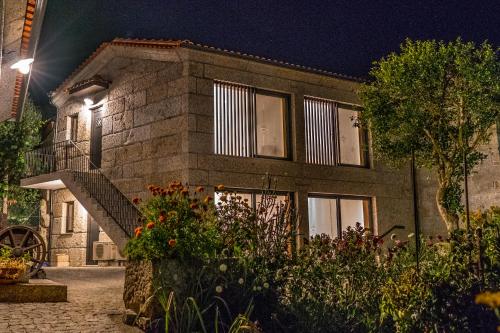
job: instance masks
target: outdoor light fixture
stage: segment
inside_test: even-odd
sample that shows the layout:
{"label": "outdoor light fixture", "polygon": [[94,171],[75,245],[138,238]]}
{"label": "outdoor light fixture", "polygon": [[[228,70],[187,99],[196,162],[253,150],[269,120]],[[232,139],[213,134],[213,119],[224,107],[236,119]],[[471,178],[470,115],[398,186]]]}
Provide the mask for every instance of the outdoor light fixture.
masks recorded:
{"label": "outdoor light fixture", "polygon": [[27,59],[22,59],[13,64],[10,68],[13,69],[17,69],[20,73],[24,74],[28,74],[31,68],[31,64],[33,63],[34,59],[32,58],[25,58]]}
{"label": "outdoor light fixture", "polygon": [[84,102],[87,107],[89,107],[93,105],[94,103],[94,101],[90,98],[86,97],[88,98],[84,98]]}

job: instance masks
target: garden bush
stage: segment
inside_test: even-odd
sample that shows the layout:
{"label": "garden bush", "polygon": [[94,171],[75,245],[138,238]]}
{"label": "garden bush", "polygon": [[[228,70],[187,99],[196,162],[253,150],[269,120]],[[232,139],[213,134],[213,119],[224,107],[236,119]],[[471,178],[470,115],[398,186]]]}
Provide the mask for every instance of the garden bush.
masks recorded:
{"label": "garden bush", "polygon": [[[136,229],[136,237],[126,246],[130,259],[154,261],[157,269],[155,279],[156,295],[166,312],[165,326],[169,332],[416,332],[493,332],[498,323],[488,294],[476,301],[475,296],[486,291],[498,292],[500,268],[500,208],[471,214],[472,234],[459,229],[448,236],[416,240],[412,234],[403,240],[393,237],[385,242],[359,225],[342,232],[341,237],[332,239],[324,235],[316,236],[300,249],[295,248],[297,217],[289,201],[280,202],[272,189],[262,191],[262,199],[254,210],[243,197],[219,187],[215,190],[221,193],[218,204],[199,187],[190,192],[187,186],[174,182],[167,187],[149,186],[153,198],[143,203],[133,200],[141,207],[143,226]],[[416,241],[420,242],[419,265],[416,261]]]}

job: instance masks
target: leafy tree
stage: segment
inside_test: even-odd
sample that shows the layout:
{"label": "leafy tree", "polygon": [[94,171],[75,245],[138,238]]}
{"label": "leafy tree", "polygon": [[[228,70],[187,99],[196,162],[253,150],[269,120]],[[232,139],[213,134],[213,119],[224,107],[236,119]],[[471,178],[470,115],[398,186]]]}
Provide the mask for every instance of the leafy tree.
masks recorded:
{"label": "leafy tree", "polygon": [[40,143],[40,130],[44,123],[40,113],[35,105],[29,100],[27,100],[22,120],[18,122],[10,121],[5,121],[0,123],[0,198],[2,198],[3,206],[0,224],[5,224],[8,214],[8,209],[9,203],[13,203],[18,201],[25,202],[27,198],[36,198],[35,193],[28,193],[34,190],[22,189],[18,187],[19,182],[25,170],[25,153]]}
{"label": "leafy tree", "polygon": [[465,155],[469,172],[486,156],[478,151],[480,145],[489,142],[492,126],[500,115],[500,74],[499,51],[486,42],[477,47],[471,42],[464,42],[460,38],[449,43],[433,41],[415,41],[407,40],[403,43],[399,54],[393,53],[375,62],[370,74],[374,80],[362,86],[360,93],[365,109],[360,120],[371,128],[373,139],[373,148],[378,157],[395,165],[401,165],[409,160],[414,152],[418,166],[436,170],[438,186],[436,194],[436,201],[440,215],[450,231],[459,226],[459,217],[462,207],[463,156]]}

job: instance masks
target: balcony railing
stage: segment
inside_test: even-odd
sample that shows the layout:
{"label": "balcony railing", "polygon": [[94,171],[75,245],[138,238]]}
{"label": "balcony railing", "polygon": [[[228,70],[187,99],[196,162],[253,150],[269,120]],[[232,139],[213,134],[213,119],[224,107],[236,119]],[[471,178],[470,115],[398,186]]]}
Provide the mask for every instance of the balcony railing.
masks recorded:
{"label": "balcony railing", "polygon": [[73,141],[69,140],[67,141],[59,142],[49,146],[45,146],[29,152],[25,155],[27,166],[26,177],[32,177],[60,171],[68,171],[72,176],[74,181],[85,189],[93,199],[95,199],[112,219],[120,226],[129,237],[133,235],[135,227],[137,226],[140,213],[134,204],[121,192],[116,187],[90,160],[80,148]]}

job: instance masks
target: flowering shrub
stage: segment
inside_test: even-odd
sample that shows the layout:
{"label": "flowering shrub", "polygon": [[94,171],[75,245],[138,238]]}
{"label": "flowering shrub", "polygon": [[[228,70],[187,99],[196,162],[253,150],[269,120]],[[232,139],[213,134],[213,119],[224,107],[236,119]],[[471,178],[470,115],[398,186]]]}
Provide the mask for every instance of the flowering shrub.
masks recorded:
{"label": "flowering shrub", "polygon": [[378,263],[378,258],[381,252],[382,240],[370,234],[358,224],[355,228],[350,228],[342,233],[342,238],[331,239],[325,235],[315,237],[300,251],[292,266],[286,267],[276,273],[286,282],[280,290],[280,299],[286,311],[293,315],[295,324],[294,331],[299,332],[366,332],[373,331],[378,325],[379,315],[378,306],[381,295],[379,288],[385,278],[384,271]]}
{"label": "flowering shrub", "polygon": [[203,188],[197,188],[194,194],[190,193],[187,187],[178,182],[172,182],[167,189],[151,185],[148,188],[153,197],[142,205],[139,199],[134,199],[134,203],[138,204],[141,210],[143,225],[135,229],[135,237],[127,244],[126,251],[130,259],[140,259],[157,260],[165,258],[197,258],[204,260],[211,258],[215,258],[217,253],[222,250],[222,241],[217,226],[211,197],[207,196],[202,197]]}
{"label": "flowering shrub", "polygon": [[[478,274],[477,263],[478,247],[484,247],[483,240],[474,236],[469,240],[463,230],[451,234],[449,239],[445,240],[439,236],[436,242],[432,239],[421,240],[420,269],[416,269],[414,244],[403,247],[394,253],[391,264],[387,266],[389,280],[382,286],[383,294],[380,306],[382,318],[387,322],[393,323],[396,332],[432,331],[449,332],[457,331],[468,332],[491,331],[495,326],[495,317],[480,306],[474,303],[474,296],[484,287],[498,290],[500,281],[497,277],[498,272],[485,265],[481,270],[482,274]],[[485,229],[486,234],[491,231]],[[500,242],[498,235],[496,241]]]}
{"label": "flowering shrub", "polygon": [[30,256],[26,253],[23,257],[19,258],[13,258],[12,254],[12,250],[5,248],[0,248],[0,280],[8,280],[15,281],[21,279],[26,272],[28,268],[28,264],[30,261]]}
{"label": "flowering shrub", "polygon": [[498,291],[500,282],[500,210],[496,209],[472,215],[473,235],[467,235],[462,229],[452,233],[448,239],[420,239],[420,262],[417,268],[414,234],[404,241],[393,236],[385,246],[382,239],[372,235],[358,224],[342,232],[341,238],[331,239],[325,235],[317,236],[297,252],[294,245],[297,217],[289,201],[279,202],[273,190],[264,190],[257,208],[253,209],[245,199],[218,186],[217,191],[222,192],[219,204],[213,205],[211,197],[203,194],[204,189],[199,187],[191,194],[186,186],[174,181],[167,189],[149,186],[152,198],[144,203],[134,200],[142,211],[141,226],[127,246],[127,253],[131,259],[145,259],[155,261],[157,296],[166,311],[167,332],[207,331],[207,327],[223,332],[245,330],[271,332],[472,332],[492,331],[497,323],[494,314],[484,306],[494,304],[492,294],[473,298],[483,290]]}

